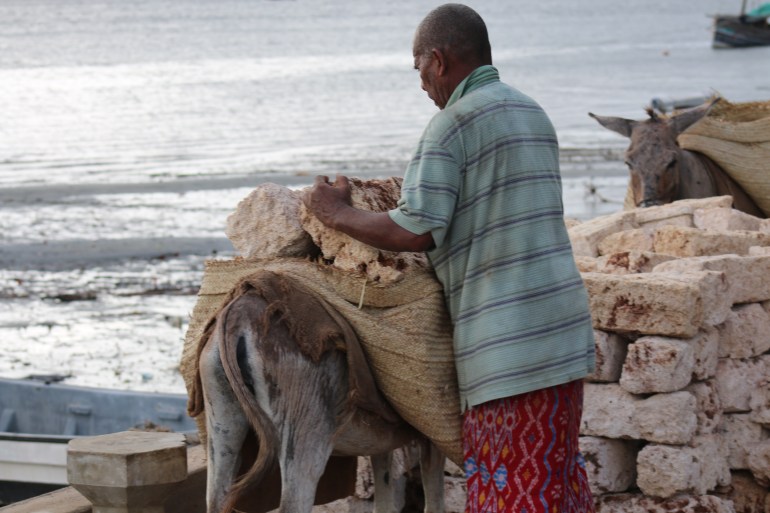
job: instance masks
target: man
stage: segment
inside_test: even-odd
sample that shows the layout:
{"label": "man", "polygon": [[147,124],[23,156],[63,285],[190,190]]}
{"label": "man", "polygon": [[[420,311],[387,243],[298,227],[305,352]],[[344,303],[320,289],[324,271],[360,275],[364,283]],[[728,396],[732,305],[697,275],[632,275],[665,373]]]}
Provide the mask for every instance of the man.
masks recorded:
{"label": "man", "polygon": [[348,180],[340,175],[333,184],[319,176],[304,202],[325,224],[380,249],[399,251],[427,251],[445,295],[454,326],[454,347],[463,415],[463,445],[468,492],[467,512],[493,511],[562,513],[594,511],[577,443],[582,405],[582,379],[594,369],[594,345],[587,294],[575,265],[564,222],[556,136],[548,117],[532,99],[501,82],[492,61],[486,26],[478,14],[464,5],[446,4],[429,13],[416,30],[412,54],[422,87],[441,110],[429,122],[405,175],[398,208],[386,213],[363,212],[350,206]]}

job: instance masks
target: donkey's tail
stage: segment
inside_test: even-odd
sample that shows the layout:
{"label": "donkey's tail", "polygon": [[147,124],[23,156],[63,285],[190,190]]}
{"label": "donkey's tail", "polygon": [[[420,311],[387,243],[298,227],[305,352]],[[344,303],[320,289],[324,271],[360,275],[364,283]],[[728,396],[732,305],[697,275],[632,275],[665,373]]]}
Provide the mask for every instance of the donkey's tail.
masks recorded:
{"label": "donkey's tail", "polygon": [[[258,403],[255,389],[262,380],[250,375],[248,364],[244,360],[243,367],[239,363],[239,356],[245,360],[248,343],[254,348],[254,341],[250,339],[258,333],[257,329],[245,330],[237,327],[249,326],[253,328],[256,321],[261,320],[264,306],[251,304],[246,308],[233,308],[237,300],[240,304],[245,300],[251,302],[257,297],[246,295],[231,303],[221,313],[216,334],[219,344],[219,351],[225,373],[232,389],[257,438],[258,449],[256,459],[252,465],[232,486],[227,495],[222,511],[232,511],[241,494],[249,488],[259,483],[277,461],[277,449],[280,443],[277,430],[271,419]],[[229,331],[227,323],[232,323]]]}

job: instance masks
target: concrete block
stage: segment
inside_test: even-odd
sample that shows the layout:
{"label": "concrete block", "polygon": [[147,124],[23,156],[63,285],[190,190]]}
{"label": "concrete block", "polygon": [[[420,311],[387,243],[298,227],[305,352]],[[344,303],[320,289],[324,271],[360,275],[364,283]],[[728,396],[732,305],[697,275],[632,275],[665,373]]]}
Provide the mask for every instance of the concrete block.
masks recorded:
{"label": "concrete block", "polygon": [[310,236],[302,227],[300,221],[301,192],[271,183],[266,183],[258,186],[246,197],[240,201],[235,211],[228,216],[225,231],[233,246],[243,257],[252,260],[286,257],[302,257],[310,255],[317,251]]}
{"label": "concrete block", "polygon": [[605,438],[585,436],[580,438],[580,449],[586,461],[586,470],[591,490],[595,494],[613,493],[626,491],[635,483],[636,475],[636,460],[639,449],[637,442]]}
{"label": "concrete block", "polygon": [[637,228],[635,229],[625,230],[613,233],[607,236],[599,242],[597,248],[599,255],[607,255],[628,252],[632,250],[641,251],[652,252],[654,245],[654,231],[646,228]]}
{"label": "concrete block", "polygon": [[692,447],[649,444],[640,451],[637,460],[637,484],[643,493],[654,497],[667,498],[680,494],[702,495],[724,483],[729,483],[730,473],[727,464],[727,449],[720,437],[712,435],[705,437],[699,437]]}
{"label": "concrete block", "polygon": [[661,263],[654,268],[654,272],[674,272],[713,271],[725,273],[727,292],[730,296],[732,303],[748,303],[764,301],[770,299],[770,252],[766,255],[752,256],[722,255],[682,258]]}
{"label": "concrete block", "polygon": [[767,432],[763,430],[762,426],[751,421],[749,415],[745,414],[726,414],[723,418],[723,435],[727,442],[729,450],[729,464],[731,469],[749,469],[749,463],[748,458],[752,451],[756,450],[757,446],[768,438]]}
{"label": "concrete block", "polygon": [[134,431],[123,432],[71,440],[68,444],[67,475],[69,483],[90,500],[94,506],[94,513],[116,513],[125,512],[162,513],[164,501],[174,488],[187,478],[187,462],[185,438],[183,434]]}
{"label": "concrete block", "polygon": [[571,227],[568,231],[574,254],[580,256],[585,256],[594,257],[598,256],[598,246],[599,242],[612,233],[629,229],[636,228],[633,211],[622,211],[617,213],[599,217]]}
{"label": "concrete block", "polygon": [[725,322],[717,327],[719,334],[719,356],[725,358],[748,358],[760,355],[770,350],[770,313],[766,312],[758,302],[733,307]]}
{"label": "concrete block", "polygon": [[770,234],[750,231],[707,231],[694,228],[671,226],[661,226],[655,230],[653,251],[680,257],[686,257],[729,254],[747,255],[750,246],[770,246]]}
{"label": "concrete block", "polygon": [[594,330],[595,350],[595,357],[596,363],[594,372],[587,378],[589,381],[602,382],[616,382],[620,379],[622,367],[627,354],[628,342],[616,333],[612,333],[599,330]]}
{"label": "concrete block", "polygon": [[622,373],[619,383],[624,390],[636,394],[643,394],[678,391],[690,383],[694,366],[694,357],[693,348],[688,342],[672,338],[656,336],[646,336],[638,339],[628,346],[628,352],[623,366]]}
{"label": "concrete block", "polygon": [[767,363],[761,358],[741,359],[742,360],[725,358],[719,360],[715,377],[720,398],[724,411],[730,413],[750,411],[750,399],[752,391],[761,387],[767,379],[768,367]]}
{"label": "concrete block", "polygon": [[581,435],[625,439],[642,439],[654,442],[669,444],[689,444],[697,429],[696,402],[694,395],[681,391],[668,394],[658,394],[645,398],[627,392],[615,384],[600,384],[586,383],[584,405],[580,431]]}
{"label": "concrete block", "polygon": [[598,273],[586,273],[582,274],[589,296],[594,328],[609,331],[689,338],[694,337],[706,320],[722,322],[729,312],[731,305],[727,303],[724,292],[723,274],[710,272],[680,273],[660,273],[625,275],[609,275]]}
{"label": "concrete block", "polygon": [[741,211],[726,207],[718,207],[716,208],[703,208],[694,210],[692,219],[694,227],[699,229],[717,231],[732,231],[736,230],[759,231],[761,224],[761,219],[750,215]]}
{"label": "concrete block", "polygon": [[667,499],[648,497],[636,494],[614,494],[600,497],[597,502],[596,513],[732,513],[736,513],[732,506],[732,502],[713,495],[703,495],[699,496],[683,495]]}

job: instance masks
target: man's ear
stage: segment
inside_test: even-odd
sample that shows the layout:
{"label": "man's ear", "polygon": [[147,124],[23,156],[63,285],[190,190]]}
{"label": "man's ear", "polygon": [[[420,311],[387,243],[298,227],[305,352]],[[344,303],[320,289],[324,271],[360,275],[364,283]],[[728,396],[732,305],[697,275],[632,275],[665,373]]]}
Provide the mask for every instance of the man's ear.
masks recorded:
{"label": "man's ear", "polygon": [[448,71],[448,61],[447,56],[442,50],[434,48],[431,51],[434,60],[437,66],[437,76],[441,76],[445,75]]}

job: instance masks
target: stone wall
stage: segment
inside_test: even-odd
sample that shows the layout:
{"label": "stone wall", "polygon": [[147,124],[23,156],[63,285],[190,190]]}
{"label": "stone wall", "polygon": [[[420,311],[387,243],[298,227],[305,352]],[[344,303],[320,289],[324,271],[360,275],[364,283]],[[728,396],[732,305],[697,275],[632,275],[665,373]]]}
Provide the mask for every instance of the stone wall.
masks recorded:
{"label": "stone wall", "polygon": [[621,212],[582,223],[571,222],[570,233],[576,258],[589,294],[595,330],[597,369],[587,382],[580,442],[599,513],[672,511],[770,513],[770,220],[757,219],[730,208],[730,197],[696,200],[686,200],[663,206]]}

